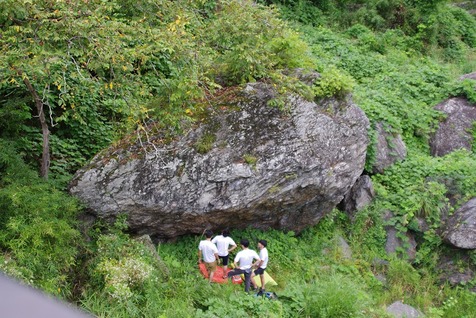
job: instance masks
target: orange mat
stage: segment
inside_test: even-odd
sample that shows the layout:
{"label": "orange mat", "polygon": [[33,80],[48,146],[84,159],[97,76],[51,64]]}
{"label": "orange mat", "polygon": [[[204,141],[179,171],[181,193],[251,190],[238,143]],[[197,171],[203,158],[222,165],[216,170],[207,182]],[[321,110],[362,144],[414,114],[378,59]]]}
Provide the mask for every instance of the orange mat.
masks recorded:
{"label": "orange mat", "polygon": [[[217,266],[217,268],[214,274],[213,278],[213,282],[218,283],[226,283],[228,280],[228,278],[223,278],[224,274],[223,273],[223,267],[221,266]],[[208,279],[209,276],[204,263],[200,263],[199,265],[199,269],[204,278]],[[243,281],[240,275],[232,277],[231,282],[235,284],[241,284]],[[231,270],[229,268],[227,272]]]}

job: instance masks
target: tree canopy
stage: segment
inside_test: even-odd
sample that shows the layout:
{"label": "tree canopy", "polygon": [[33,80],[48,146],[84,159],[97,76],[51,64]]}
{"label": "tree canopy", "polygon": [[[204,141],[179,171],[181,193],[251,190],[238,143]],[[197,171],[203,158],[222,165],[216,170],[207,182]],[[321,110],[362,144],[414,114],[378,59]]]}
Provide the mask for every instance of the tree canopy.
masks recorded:
{"label": "tree canopy", "polygon": [[[0,5],[1,48],[0,67],[2,74],[0,81],[0,94],[1,98],[0,123],[3,139],[19,134],[23,136],[18,145],[29,161],[38,160],[40,146],[49,140],[44,135],[50,133],[52,170],[60,173],[72,172],[93,155],[126,132],[146,126],[148,120],[159,122],[163,128],[177,129],[181,120],[191,118],[198,100],[219,87],[272,76],[287,68],[312,66],[306,46],[292,30],[271,11],[250,1],[109,1],[95,0],[73,1],[3,1]],[[38,115],[43,129],[43,142],[35,119]]]}

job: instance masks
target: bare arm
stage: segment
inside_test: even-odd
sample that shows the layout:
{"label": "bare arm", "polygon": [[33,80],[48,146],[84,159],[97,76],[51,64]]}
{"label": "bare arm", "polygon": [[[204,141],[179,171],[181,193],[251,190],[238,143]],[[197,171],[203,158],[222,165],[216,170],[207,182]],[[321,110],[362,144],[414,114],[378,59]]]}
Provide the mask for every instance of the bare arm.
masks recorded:
{"label": "bare arm", "polygon": [[254,262],[252,266],[257,267],[261,266],[261,265],[263,261],[262,261],[259,257],[255,263]]}
{"label": "bare arm", "polygon": [[238,245],[231,245],[233,246],[229,249],[228,250],[229,253],[238,247],[236,246]]}

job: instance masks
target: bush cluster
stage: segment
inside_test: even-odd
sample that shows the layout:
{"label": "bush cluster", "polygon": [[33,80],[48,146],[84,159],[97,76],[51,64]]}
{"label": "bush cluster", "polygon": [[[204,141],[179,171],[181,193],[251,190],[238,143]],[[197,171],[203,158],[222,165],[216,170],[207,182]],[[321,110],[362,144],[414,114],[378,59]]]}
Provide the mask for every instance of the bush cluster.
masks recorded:
{"label": "bush cluster", "polygon": [[79,209],[78,204],[75,199],[56,189],[54,185],[43,182],[15,153],[11,145],[0,141],[0,146],[4,151],[0,156],[0,269],[13,276],[33,286],[38,287],[52,294],[63,297],[70,297],[72,289],[72,278],[70,274],[74,270],[80,246],[79,240],[80,235],[76,225],[75,217]]}

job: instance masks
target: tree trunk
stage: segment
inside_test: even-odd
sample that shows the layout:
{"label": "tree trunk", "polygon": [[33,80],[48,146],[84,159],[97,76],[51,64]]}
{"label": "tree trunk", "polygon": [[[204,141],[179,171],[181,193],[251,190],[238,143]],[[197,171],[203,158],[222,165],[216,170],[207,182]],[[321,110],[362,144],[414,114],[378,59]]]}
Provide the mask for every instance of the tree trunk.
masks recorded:
{"label": "tree trunk", "polygon": [[23,77],[23,81],[27,87],[34,100],[37,110],[42,130],[43,142],[43,147],[41,165],[40,176],[46,180],[48,179],[48,175],[50,163],[49,142],[49,130],[48,125],[45,118],[44,109],[44,105],[38,94],[31,84],[29,80],[26,76],[21,76]]}

